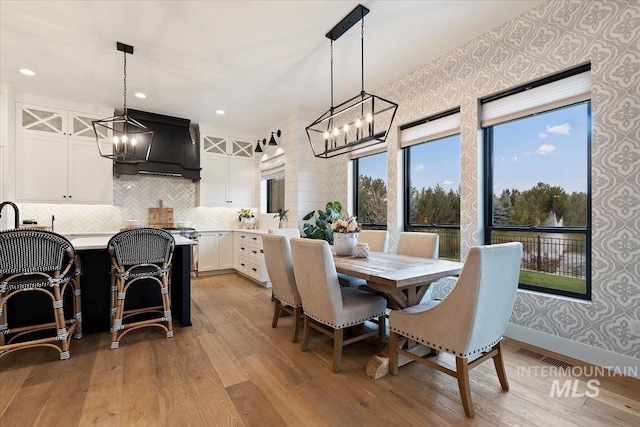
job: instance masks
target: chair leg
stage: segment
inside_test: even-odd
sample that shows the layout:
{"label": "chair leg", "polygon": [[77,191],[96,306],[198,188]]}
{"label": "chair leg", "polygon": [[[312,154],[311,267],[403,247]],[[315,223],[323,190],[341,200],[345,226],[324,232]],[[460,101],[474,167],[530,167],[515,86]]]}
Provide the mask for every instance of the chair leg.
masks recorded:
{"label": "chair leg", "polygon": [[308,347],[309,335],[309,328],[310,330],[309,322],[309,318],[306,316],[304,316],[303,327],[303,338],[301,344],[301,351],[307,351]]}
{"label": "chair leg", "polygon": [[272,328],[276,328],[280,314],[280,301],[276,299],[274,299],[274,312],[272,322]]}
{"label": "chair leg", "polygon": [[378,320],[378,350],[382,350],[385,344],[386,332],[386,316],[380,316]]}
{"label": "chair leg", "polygon": [[170,338],[174,336],[172,315],[171,308],[170,298],[169,279],[167,274],[165,273],[161,280],[161,291],[163,303],[164,314],[164,318],[167,324],[167,328],[166,337]]}
{"label": "chair leg", "polygon": [[493,358],[494,363],[495,367],[501,386],[504,391],[509,391],[509,384],[507,379],[506,372],[504,367],[503,354],[501,348],[501,342],[498,342],[494,348],[497,349],[497,354]]}
{"label": "chair leg", "polygon": [[392,375],[398,375],[398,355],[397,351],[398,339],[398,334],[393,331],[390,331],[390,335],[388,349],[389,347],[389,373]]}
{"label": "chair leg", "polygon": [[298,334],[300,321],[301,311],[301,307],[294,307],[293,310],[293,322],[292,343],[296,343],[298,339]]}
{"label": "chair leg", "polygon": [[74,338],[78,339],[82,338],[82,320],[81,297],[81,289],[80,280],[79,276],[75,276],[72,281],[74,286],[72,286],[73,300],[74,316],[76,320],[76,328],[74,334]]}
{"label": "chair leg", "polygon": [[474,412],[469,383],[469,368],[467,359],[462,357],[456,356],[456,370],[458,383],[462,402],[465,413],[469,418],[474,418]]}
{"label": "chair leg", "polygon": [[119,332],[123,327],[123,322],[124,300],[125,297],[124,292],[124,280],[118,277],[115,281],[117,288],[115,300],[116,305],[115,308],[114,313],[111,319],[111,326],[112,338],[111,349],[119,348]]}
{"label": "chair leg", "polygon": [[338,373],[340,371],[341,367],[342,351],[343,347],[344,329],[334,329],[334,339],[333,360],[333,364],[332,369],[334,373]]}

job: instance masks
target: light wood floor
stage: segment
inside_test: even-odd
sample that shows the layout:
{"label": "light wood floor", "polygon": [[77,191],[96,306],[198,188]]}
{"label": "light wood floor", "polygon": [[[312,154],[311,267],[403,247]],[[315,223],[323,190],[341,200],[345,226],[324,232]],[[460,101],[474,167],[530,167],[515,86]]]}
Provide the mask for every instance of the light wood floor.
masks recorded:
{"label": "light wood floor", "polygon": [[[193,283],[193,327],[176,329],[175,338],[165,339],[160,329],[152,328],[133,332],[123,338],[120,349],[111,350],[109,333],[87,335],[71,344],[71,359],[59,362],[57,353],[51,349],[29,349],[0,358],[0,426],[89,426],[223,426],[358,426],[509,425],[569,426],[640,425],[640,380],[619,377],[599,377],[598,397],[549,397],[554,377],[547,375],[523,375],[517,368],[551,365],[538,359],[544,355],[572,363],[579,363],[509,340],[505,341],[507,373],[511,387],[510,392],[502,392],[491,361],[471,371],[471,389],[476,416],[473,420],[464,416],[455,379],[414,363],[401,368],[398,376],[373,380],[364,374],[367,361],[377,349],[366,341],[345,347],[341,374],[331,373],[332,343],[320,333],[312,333],[309,351],[302,353],[290,340],[291,317],[283,317],[277,329],[271,329],[272,304],[269,291],[235,274],[196,278]],[[592,377],[584,374],[579,380],[578,394],[591,391],[586,384]],[[453,361],[448,355],[440,354],[441,359]]]}

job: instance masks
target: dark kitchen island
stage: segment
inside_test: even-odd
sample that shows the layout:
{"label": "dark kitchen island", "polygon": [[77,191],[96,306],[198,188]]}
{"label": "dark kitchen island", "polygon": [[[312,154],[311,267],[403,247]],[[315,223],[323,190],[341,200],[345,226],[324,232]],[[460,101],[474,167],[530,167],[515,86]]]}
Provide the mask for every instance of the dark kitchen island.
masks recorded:
{"label": "dark kitchen island", "polygon": [[[80,258],[82,267],[81,283],[82,325],[83,333],[90,333],[110,331],[110,259],[107,248],[109,237],[80,237],[72,240],[71,242]],[[182,327],[191,326],[191,285],[190,280],[191,248],[192,241],[181,236],[174,236],[176,243],[172,264],[171,283],[171,297],[172,317]],[[127,301],[136,306],[145,299],[143,295],[136,294],[135,286],[130,289],[134,293],[127,297]],[[145,305],[150,302],[145,301]]]}

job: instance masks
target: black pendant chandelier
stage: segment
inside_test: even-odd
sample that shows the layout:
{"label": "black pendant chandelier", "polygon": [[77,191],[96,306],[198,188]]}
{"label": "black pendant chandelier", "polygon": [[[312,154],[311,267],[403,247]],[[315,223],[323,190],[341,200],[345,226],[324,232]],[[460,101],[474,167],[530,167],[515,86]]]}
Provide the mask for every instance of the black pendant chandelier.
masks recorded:
{"label": "black pendant chandelier", "polygon": [[[331,108],[322,115],[306,128],[308,138],[315,156],[319,158],[328,158],[348,153],[354,150],[385,142],[391,127],[398,105],[393,102],[372,94],[366,93],[364,89],[364,16],[370,11],[365,6],[359,5],[325,35],[331,40]],[[359,21],[361,21],[361,93],[334,107],[333,90],[333,42]]]}
{"label": "black pendant chandelier", "polygon": [[[127,73],[126,58],[127,54],[133,54],[133,46],[117,42],[117,50],[124,53],[124,90],[123,95],[124,99],[123,110],[123,114],[112,117],[94,121],[92,122],[100,155],[100,156],[111,159],[117,163],[125,163],[134,164],[147,161],[150,153],[154,132],[133,118],[129,117],[127,109]],[[105,139],[107,135],[112,135],[112,140]]]}

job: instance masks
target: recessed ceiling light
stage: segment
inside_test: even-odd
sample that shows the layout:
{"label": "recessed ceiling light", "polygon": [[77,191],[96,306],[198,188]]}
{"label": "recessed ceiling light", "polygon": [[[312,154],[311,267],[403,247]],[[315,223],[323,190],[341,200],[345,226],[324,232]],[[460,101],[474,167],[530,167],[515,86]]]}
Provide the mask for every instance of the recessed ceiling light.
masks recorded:
{"label": "recessed ceiling light", "polygon": [[220,115],[224,115],[226,113],[223,110],[219,109],[217,111],[216,109],[216,114]]}
{"label": "recessed ceiling light", "polygon": [[144,93],[140,92],[136,92],[135,95],[137,98],[144,99],[146,98],[146,95]]}
{"label": "recessed ceiling light", "polygon": [[35,76],[36,74],[35,72],[29,69],[23,68],[18,70],[21,72],[19,73],[21,73],[28,76]]}

